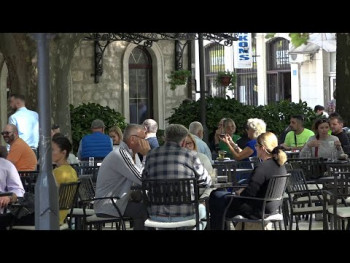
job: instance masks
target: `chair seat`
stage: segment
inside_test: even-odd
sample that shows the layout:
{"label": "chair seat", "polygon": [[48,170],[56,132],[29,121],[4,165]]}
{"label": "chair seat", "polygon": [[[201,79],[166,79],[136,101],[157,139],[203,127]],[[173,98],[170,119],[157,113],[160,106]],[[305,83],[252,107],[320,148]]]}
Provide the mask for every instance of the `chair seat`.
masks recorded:
{"label": "chair seat", "polygon": [[[234,222],[262,222],[262,219],[250,219],[246,218],[241,215],[238,215],[232,218],[227,218],[227,220],[230,220]],[[264,219],[265,222],[272,221],[282,221],[283,219],[283,215],[278,213],[269,216]]]}
{"label": "chair seat", "polygon": [[161,228],[173,228],[188,227],[195,226],[196,224],[196,220],[194,219],[181,221],[175,222],[164,222],[156,221],[149,219],[147,219],[144,224],[146,226],[144,227]]}
{"label": "chair seat", "polygon": [[109,222],[113,222],[117,220],[120,220],[120,218],[116,217],[99,217],[95,214],[92,215],[87,217],[86,218],[86,223],[88,224]]}
{"label": "chair seat", "polygon": [[309,206],[307,207],[293,208],[293,214],[311,214],[321,212],[323,212],[323,206]]}
{"label": "chair seat", "polygon": [[[337,207],[337,216],[339,217],[346,218],[350,218],[350,207]],[[334,212],[333,208],[328,208],[328,213],[333,214],[334,214]]]}
{"label": "chair seat", "polygon": [[[83,209],[81,208],[74,208],[72,212],[73,213],[68,214],[73,217],[80,216],[85,216],[84,213]],[[95,213],[94,209],[85,209],[86,216],[90,216],[95,214]]]}

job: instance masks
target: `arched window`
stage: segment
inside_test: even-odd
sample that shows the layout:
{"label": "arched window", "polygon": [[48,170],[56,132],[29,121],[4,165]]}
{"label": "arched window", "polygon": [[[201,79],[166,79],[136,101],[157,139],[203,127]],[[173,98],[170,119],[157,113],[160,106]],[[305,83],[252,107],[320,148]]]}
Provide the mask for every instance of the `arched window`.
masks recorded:
{"label": "arched window", "polygon": [[225,89],[222,87],[217,87],[215,81],[218,71],[226,71],[225,64],[225,57],[224,46],[216,43],[212,43],[205,47],[205,82],[206,92],[213,96],[225,97]]}
{"label": "arched window", "polygon": [[276,38],[266,44],[267,68],[267,93],[268,103],[273,103],[282,100],[290,98],[291,94],[291,72],[288,53],[289,49],[289,41],[283,38]]}
{"label": "arched window", "polygon": [[130,119],[130,123],[136,123],[141,124],[145,119],[149,118],[153,118],[152,77],[152,63],[151,58],[148,52],[145,47],[137,46],[131,53],[129,60],[129,101]]}

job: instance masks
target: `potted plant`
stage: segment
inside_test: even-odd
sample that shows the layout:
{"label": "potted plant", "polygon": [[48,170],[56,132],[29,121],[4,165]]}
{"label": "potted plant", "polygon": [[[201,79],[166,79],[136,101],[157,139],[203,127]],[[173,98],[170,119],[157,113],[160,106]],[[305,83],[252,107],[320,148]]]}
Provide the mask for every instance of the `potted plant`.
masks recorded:
{"label": "potted plant", "polygon": [[171,89],[174,90],[176,89],[176,86],[181,85],[182,85],[186,84],[187,80],[191,75],[191,71],[181,69],[183,70],[179,70],[173,71],[171,72],[170,76],[167,77],[171,80],[169,82],[171,85]]}
{"label": "potted plant", "polygon": [[219,71],[217,75],[216,82],[217,85],[226,87],[230,90],[234,90],[236,87],[236,73],[232,71],[227,70],[225,71]]}

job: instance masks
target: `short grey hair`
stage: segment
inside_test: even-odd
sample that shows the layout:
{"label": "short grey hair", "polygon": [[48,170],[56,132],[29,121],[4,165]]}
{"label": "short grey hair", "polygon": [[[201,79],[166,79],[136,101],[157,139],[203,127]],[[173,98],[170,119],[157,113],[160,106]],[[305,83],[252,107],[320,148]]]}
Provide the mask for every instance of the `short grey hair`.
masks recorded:
{"label": "short grey hair", "polygon": [[254,137],[255,139],[261,134],[266,132],[266,124],[262,119],[254,118],[249,118],[247,122],[247,127],[250,128],[254,130]]}
{"label": "short grey hair", "polygon": [[186,138],[189,133],[188,129],[184,126],[180,124],[170,124],[165,130],[165,141],[170,142],[175,142],[179,144],[182,140]]}
{"label": "short grey hair", "polygon": [[123,141],[126,142],[127,142],[127,141],[131,136],[132,135],[136,135],[134,134],[140,131],[140,130],[144,130],[144,126],[137,124],[128,124],[124,131],[123,136]]}
{"label": "short grey hair", "polygon": [[144,120],[143,124],[146,129],[147,133],[156,133],[158,128],[158,125],[156,121],[152,119],[148,119]]}
{"label": "short grey hair", "polygon": [[189,132],[195,135],[197,135],[199,131],[203,131],[203,127],[201,123],[197,121],[193,121],[195,122],[190,123],[189,128]]}

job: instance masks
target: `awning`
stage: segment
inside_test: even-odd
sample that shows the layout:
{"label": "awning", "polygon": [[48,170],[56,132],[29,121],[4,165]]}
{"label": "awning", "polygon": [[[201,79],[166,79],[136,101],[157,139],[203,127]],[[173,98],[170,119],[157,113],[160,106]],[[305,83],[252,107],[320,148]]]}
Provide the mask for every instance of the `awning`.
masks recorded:
{"label": "awning", "polygon": [[289,54],[313,54],[315,53],[321,48],[328,52],[335,52],[336,50],[336,37],[335,33],[311,33],[307,44],[304,44],[298,47],[292,47],[290,51],[289,50]]}
{"label": "awning", "polygon": [[317,52],[321,48],[317,45],[312,43],[306,43],[308,44],[304,44],[298,47],[292,47],[289,52],[289,54],[313,54]]}

